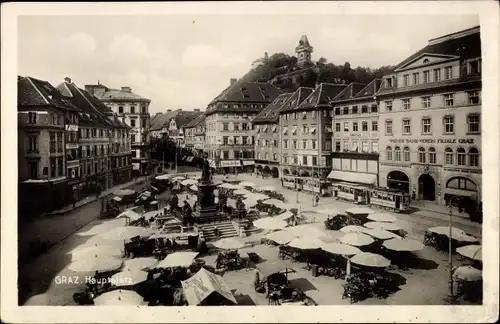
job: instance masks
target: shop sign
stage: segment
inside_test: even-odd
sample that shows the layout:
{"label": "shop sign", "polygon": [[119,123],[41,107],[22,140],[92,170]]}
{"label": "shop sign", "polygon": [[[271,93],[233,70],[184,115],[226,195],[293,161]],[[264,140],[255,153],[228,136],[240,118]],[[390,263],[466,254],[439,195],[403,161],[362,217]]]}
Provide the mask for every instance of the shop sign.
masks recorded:
{"label": "shop sign", "polygon": [[241,161],[244,163],[242,164],[246,166],[255,165],[255,161],[253,160],[250,161],[246,160]]}
{"label": "shop sign", "polygon": [[389,141],[390,143],[411,144],[474,144],[474,139],[472,138],[458,138],[442,139],[422,138],[418,138],[416,139],[390,139]]}
{"label": "shop sign", "polygon": [[78,131],[78,125],[65,125],[65,130],[68,131]]}
{"label": "shop sign", "polygon": [[470,174],[469,173],[481,174],[483,172],[480,170],[465,169],[453,168],[444,168],[445,171],[450,172],[457,172]]}
{"label": "shop sign", "polygon": [[134,170],[140,170],[140,163],[132,163],[133,169]]}
{"label": "shop sign", "polygon": [[241,164],[240,160],[232,160],[228,161],[220,161],[220,166],[223,167],[237,167],[241,166]]}

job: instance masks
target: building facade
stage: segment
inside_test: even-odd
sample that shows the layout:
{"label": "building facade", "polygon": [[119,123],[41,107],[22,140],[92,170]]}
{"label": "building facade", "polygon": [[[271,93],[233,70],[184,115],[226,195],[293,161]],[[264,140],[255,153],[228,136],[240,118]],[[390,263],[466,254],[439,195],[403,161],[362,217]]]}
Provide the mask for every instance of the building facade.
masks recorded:
{"label": "building facade", "polygon": [[206,115],[202,114],[187,124],[184,128],[185,142],[185,146],[188,151],[192,152],[195,156],[199,157],[203,157],[204,132],[205,132],[204,126],[205,122],[205,116]]}
{"label": "building facade", "polygon": [[[18,188],[19,192],[18,207],[20,215],[36,215],[63,207],[71,202],[71,192],[67,192],[66,131],[66,125],[74,125],[79,123],[78,109],[70,103],[63,99],[59,92],[48,82],[29,77],[19,77],[18,82]],[[68,127],[69,132],[73,132],[75,127]],[[74,143],[73,137],[70,143]]]}
{"label": "building facade", "polygon": [[279,112],[284,103],[293,95],[290,93],[279,95],[272,103],[265,108],[252,120],[255,142],[255,169],[258,173],[270,175],[276,178],[279,177],[279,167],[281,159],[281,149],[279,117]]}
{"label": "building facade", "polygon": [[333,135],[332,170],[328,178],[334,181],[344,181],[357,184],[378,186],[379,116],[375,95],[378,91],[381,83],[381,79],[375,79],[367,85],[352,83],[348,86],[332,100],[331,104],[333,108],[333,119],[332,123]]}
{"label": "building facade", "polygon": [[380,185],[395,188],[415,193],[416,199],[445,204],[454,197],[458,200],[481,202],[481,84],[481,50],[480,31],[478,27],[430,40],[427,46],[400,63],[391,74],[385,75],[378,95],[380,114],[379,125],[380,129],[379,146],[382,153],[380,157]]}
{"label": "building facade", "polygon": [[149,110],[150,100],[134,93],[130,87],[123,87],[119,90],[109,88],[103,85],[100,84],[96,85],[85,85],[85,90],[97,98],[101,101],[116,114],[120,121],[124,123],[130,127],[130,138],[132,150],[132,161],[133,171],[137,174],[143,174],[148,171],[150,159],[149,148],[150,126],[150,115]]}
{"label": "building facade", "polygon": [[209,104],[206,111],[205,130],[205,150],[209,157],[212,167],[216,169],[221,169],[225,172],[234,172],[237,168],[242,169],[253,169],[255,162],[254,141],[251,120],[265,107],[275,99],[280,94],[280,90],[269,83],[243,82],[231,80],[230,86],[226,89]]}

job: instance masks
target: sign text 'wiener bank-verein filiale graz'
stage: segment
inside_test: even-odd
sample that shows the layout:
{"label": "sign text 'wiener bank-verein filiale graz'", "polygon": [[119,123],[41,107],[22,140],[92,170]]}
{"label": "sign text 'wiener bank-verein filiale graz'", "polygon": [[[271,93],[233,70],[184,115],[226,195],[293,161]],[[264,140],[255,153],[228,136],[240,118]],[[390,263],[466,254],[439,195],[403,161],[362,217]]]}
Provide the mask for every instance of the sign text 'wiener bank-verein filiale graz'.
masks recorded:
{"label": "sign text 'wiener bank-verein filiale graz'", "polygon": [[474,139],[470,138],[455,138],[445,139],[423,138],[409,138],[407,139],[390,139],[389,141],[392,143],[418,144],[474,144]]}

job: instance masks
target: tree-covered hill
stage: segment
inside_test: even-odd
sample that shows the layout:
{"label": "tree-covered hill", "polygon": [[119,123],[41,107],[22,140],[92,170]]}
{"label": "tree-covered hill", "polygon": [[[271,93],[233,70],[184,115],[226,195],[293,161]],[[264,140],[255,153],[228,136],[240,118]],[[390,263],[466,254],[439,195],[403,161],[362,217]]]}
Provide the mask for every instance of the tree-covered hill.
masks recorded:
{"label": "tree-covered hill", "polygon": [[327,61],[324,57],[320,58],[316,63],[312,63],[308,66],[299,67],[297,64],[297,58],[283,53],[275,53],[265,60],[263,64],[250,71],[241,78],[246,82],[270,82],[287,92],[295,91],[299,86],[312,87],[317,83],[325,82],[332,83],[346,83],[357,82],[367,84],[375,78],[379,78],[390,70],[393,66],[383,66],[376,69],[372,69],[368,67],[358,67],[352,68],[348,61],[342,65],[336,65]]}

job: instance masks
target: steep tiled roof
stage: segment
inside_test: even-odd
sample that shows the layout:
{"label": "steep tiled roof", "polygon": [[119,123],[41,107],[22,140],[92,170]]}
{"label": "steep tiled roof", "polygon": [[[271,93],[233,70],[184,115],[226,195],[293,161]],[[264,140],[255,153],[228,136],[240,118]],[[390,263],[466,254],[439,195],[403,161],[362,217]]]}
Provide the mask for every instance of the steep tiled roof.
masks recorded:
{"label": "steep tiled roof", "polygon": [[110,127],[126,127],[123,123],[119,122],[114,118],[108,118],[108,114],[110,117],[112,114],[108,107],[107,107],[98,99],[84,90],[77,87],[74,83],[65,82],[58,85],[57,89],[70,101],[82,111],[82,114],[80,120],[83,124]]}
{"label": "steep tiled roof", "polygon": [[185,128],[192,128],[196,127],[205,121],[206,117],[203,113],[197,117],[190,122],[186,125],[185,124]]}
{"label": "steep tiled roof", "polygon": [[354,82],[350,84],[333,99],[334,102],[341,101],[350,100],[364,88],[368,85],[365,84],[357,83]]}
{"label": "steep tiled roof", "polygon": [[184,127],[192,121],[202,114],[202,112],[198,111],[178,111],[174,118],[177,126],[179,129]]}
{"label": "steep tiled roof", "polygon": [[292,95],[289,99],[285,102],[280,110],[280,113],[285,112],[287,112],[297,110],[300,105],[314,90],[313,88],[301,87],[300,86]]}
{"label": "steep tiled roof", "polygon": [[18,106],[53,106],[62,109],[66,109],[74,111],[78,111],[79,109],[62,95],[59,91],[48,82],[30,77],[22,77],[18,76]]}
{"label": "steep tiled roof", "polygon": [[128,92],[120,90],[106,88],[106,91],[101,95],[100,95],[99,99],[104,100],[134,100],[141,101],[150,102],[150,99],[147,99],[143,97],[132,92]]}
{"label": "steep tiled roof", "polygon": [[297,110],[305,110],[313,108],[324,105],[328,105],[329,107],[331,101],[341,92],[347,87],[347,85],[326,83],[321,83],[297,108]]}
{"label": "steep tiled roof", "polygon": [[261,111],[251,122],[255,124],[264,123],[277,123],[279,119],[279,113],[281,108],[285,103],[294,93],[286,93],[280,95],[270,104]]}
{"label": "steep tiled roof", "polygon": [[428,45],[415,53],[411,55],[396,66],[395,69],[400,68],[417,58],[423,54],[458,55],[462,59],[481,57],[481,43],[479,27],[475,27],[470,29],[462,31],[430,40]]}
{"label": "steep tiled roof", "polygon": [[150,125],[152,131],[156,131],[160,130],[165,127],[167,127],[170,122],[172,118],[174,118],[178,128],[182,128],[183,127],[195,119],[199,116],[203,114],[202,112],[198,111],[184,111],[179,109],[169,112],[163,113],[154,118],[151,122],[151,127]]}
{"label": "steep tiled roof", "polygon": [[170,120],[172,118],[175,116],[176,111],[168,111],[164,113],[163,113],[150,122],[150,130],[153,131],[158,131],[162,129]]}
{"label": "steep tiled roof", "polygon": [[381,85],[382,81],[382,79],[374,79],[364,88],[357,93],[353,98],[357,99],[364,98],[373,98],[373,97],[378,91]]}
{"label": "steep tiled roof", "polygon": [[150,125],[152,125],[157,119],[161,117],[163,113],[156,113],[155,115],[150,118]]}
{"label": "steep tiled roof", "polygon": [[219,102],[237,102],[270,103],[282,92],[280,90],[270,83],[249,82],[243,82],[239,80],[227,88],[220,94],[211,101],[209,105]]}

